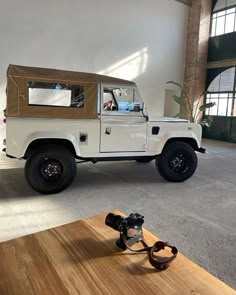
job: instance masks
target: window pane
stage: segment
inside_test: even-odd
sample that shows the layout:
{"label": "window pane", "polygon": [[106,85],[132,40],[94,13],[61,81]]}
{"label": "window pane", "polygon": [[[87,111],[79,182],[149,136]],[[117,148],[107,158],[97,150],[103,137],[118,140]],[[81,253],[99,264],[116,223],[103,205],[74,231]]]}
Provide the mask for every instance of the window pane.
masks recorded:
{"label": "window pane", "polygon": [[209,92],[219,92],[220,88],[220,75],[218,75],[211,83],[208,89]]}
{"label": "window pane", "polygon": [[236,4],[236,0],[218,0],[214,8],[214,12],[222,9],[226,9],[228,7],[235,6]]}
{"label": "window pane", "polygon": [[227,104],[227,99],[219,99],[218,115],[221,116],[226,116]]}
{"label": "window pane", "polygon": [[58,106],[65,106],[69,107],[70,106],[71,92],[68,90],[61,90],[59,91],[51,89],[29,89],[29,104],[34,105],[39,105]]}
{"label": "window pane", "polygon": [[233,116],[236,116],[236,99],[234,99],[234,103]]}
{"label": "window pane", "polygon": [[72,86],[71,89],[71,96],[70,107],[80,108],[84,107],[84,88],[82,87],[76,86]]}
{"label": "window pane", "polygon": [[28,81],[29,95],[29,105],[52,106],[71,107],[75,107],[80,108],[84,106],[84,91],[83,87],[77,86],[68,85],[56,83],[50,83]]}
{"label": "window pane", "polygon": [[226,22],[225,29],[225,33],[229,33],[234,31],[234,30],[235,14],[230,14],[226,16]]}
{"label": "window pane", "polygon": [[105,90],[103,94],[103,109],[104,111],[108,111],[117,110],[116,104],[115,102],[111,91]]}
{"label": "window pane", "polygon": [[[208,89],[209,92],[228,92],[233,91],[234,83],[235,71],[235,67],[233,67],[223,72],[214,79],[211,83]],[[216,95],[218,95],[217,93]]]}
{"label": "window pane", "polygon": [[119,111],[129,111],[133,110],[134,104],[134,89],[130,88],[128,89],[124,88],[120,88],[118,89],[114,89],[113,92],[115,97],[118,104],[118,107]]}
{"label": "window pane", "polygon": [[216,36],[223,34],[224,34],[225,18],[225,16],[217,18],[216,29]]}
{"label": "window pane", "polygon": [[103,110],[108,111],[113,111],[128,112],[132,111],[133,112],[141,112],[142,110],[142,102],[138,89],[134,87],[116,87],[110,86],[112,87],[106,87],[104,88],[103,99]]}
{"label": "window pane", "polygon": [[212,22],[211,35],[212,36],[214,37],[215,36],[216,28],[216,19],[213,19]]}
{"label": "window pane", "polygon": [[209,110],[209,115],[217,115],[218,103],[219,100],[217,99],[211,99],[211,102],[216,103],[215,106],[211,107]]}
{"label": "window pane", "polygon": [[143,105],[142,99],[139,92],[138,88],[135,88],[135,95],[134,100],[135,104],[140,105],[141,110]]}
{"label": "window pane", "polygon": [[211,94],[211,98],[217,98],[218,99],[219,98],[219,94],[218,93],[216,94]]}
{"label": "window pane", "polygon": [[221,93],[220,95],[219,93],[219,98],[229,99],[228,98],[228,94],[226,93]]}
{"label": "window pane", "polygon": [[231,116],[232,112],[232,106],[233,100],[231,97],[228,102],[228,107],[227,116]]}
{"label": "window pane", "polygon": [[218,18],[219,17],[224,16],[226,12],[225,10],[220,12],[219,12],[216,14]]}
{"label": "window pane", "polygon": [[227,91],[233,91],[234,80],[235,74],[235,67],[234,67],[225,71],[221,74],[219,75],[221,76],[220,81],[220,92]]}
{"label": "window pane", "polygon": [[214,8],[214,12],[215,11],[225,8],[227,4],[226,1],[227,0],[218,0]]}
{"label": "window pane", "polygon": [[226,14],[234,13],[235,12],[235,8],[231,8],[231,9],[226,10]]}
{"label": "window pane", "polygon": [[227,7],[234,6],[236,5],[236,0],[227,0]]}
{"label": "window pane", "polygon": [[[208,94],[207,93],[206,99],[206,103],[210,103],[211,102],[211,98],[209,97],[212,95]],[[209,114],[210,109],[208,107],[205,112],[206,115],[210,115]]]}

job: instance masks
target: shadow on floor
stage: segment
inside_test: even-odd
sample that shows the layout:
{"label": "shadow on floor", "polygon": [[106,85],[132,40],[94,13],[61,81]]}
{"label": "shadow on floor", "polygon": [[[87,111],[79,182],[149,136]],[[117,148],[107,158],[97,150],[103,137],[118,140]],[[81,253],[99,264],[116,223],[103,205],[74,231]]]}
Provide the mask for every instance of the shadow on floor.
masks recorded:
{"label": "shadow on floor", "polygon": [[[100,163],[95,165],[91,164],[84,164],[78,165],[76,178],[71,187],[74,189],[89,188],[105,188],[123,185],[120,183],[131,185],[139,183],[146,184],[153,184],[165,182],[158,173],[153,163],[146,164],[142,164],[134,162],[107,162],[105,163]],[[30,187],[26,181],[23,168],[14,168],[10,169],[0,169],[0,199],[16,198],[35,197],[41,195],[30,188]]]}

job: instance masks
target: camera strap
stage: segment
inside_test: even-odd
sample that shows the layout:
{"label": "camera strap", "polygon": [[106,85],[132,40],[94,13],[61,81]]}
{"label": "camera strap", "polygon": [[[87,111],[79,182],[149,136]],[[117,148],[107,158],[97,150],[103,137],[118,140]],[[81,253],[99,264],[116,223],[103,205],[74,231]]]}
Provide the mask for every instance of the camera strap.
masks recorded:
{"label": "camera strap", "polygon": [[[148,246],[143,237],[143,232],[142,234],[142,238],[140,241],[144,246],[144,248],[137,250],[132,249],[129,245],[128,246],[127,240],[123,232],[120,232],[122,241],[125,245],[130,251],[138,253],[143,252],[147,252],[148,254],[149,261],[152,266],[159,270],[163,270],[167,268],[172,261],[176,258],[178,251],[176,247],[169,245],[169,243],[168,242],[158,241],[152,246]],[[172,255],[168,257],[161,257],[154,254],[158,252],[165,249],[167,247],[171,249],[171,251]]]}

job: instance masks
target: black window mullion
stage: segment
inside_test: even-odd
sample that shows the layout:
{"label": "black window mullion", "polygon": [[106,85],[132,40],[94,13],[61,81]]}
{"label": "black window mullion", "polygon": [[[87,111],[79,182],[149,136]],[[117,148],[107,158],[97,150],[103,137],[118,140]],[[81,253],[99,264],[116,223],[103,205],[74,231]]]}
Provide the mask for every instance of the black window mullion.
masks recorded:
{"label": "black window mullion", "polygon": [[231,116],[233,116],[234,109],[236,97],[236,66],[235,69],[235,74],[234,79],[233,92],[232,101],[232,105]]}
{"label": "black window mullion", "polygon": [[217,115],[218,117],[219,110],[219,106],[220,96],[219,95],[221,94],[218,94],[218,98],[217,109]]}
{"label": "black window mullion", "polygon": [[226,116],[228,116],[228,112],[229,102],[229,94],[228,92],[227,103],[226,112]]}

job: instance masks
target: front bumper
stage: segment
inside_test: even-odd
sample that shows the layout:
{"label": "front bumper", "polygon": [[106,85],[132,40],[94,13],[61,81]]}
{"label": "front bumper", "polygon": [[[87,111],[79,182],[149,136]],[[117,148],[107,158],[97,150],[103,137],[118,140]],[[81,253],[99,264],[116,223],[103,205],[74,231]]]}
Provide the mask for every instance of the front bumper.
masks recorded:
{"label": "front bumper", "polygon": [[206,148],[200,147],[201,148],[198,148],[195,150],[201,153],[206,153]]}

